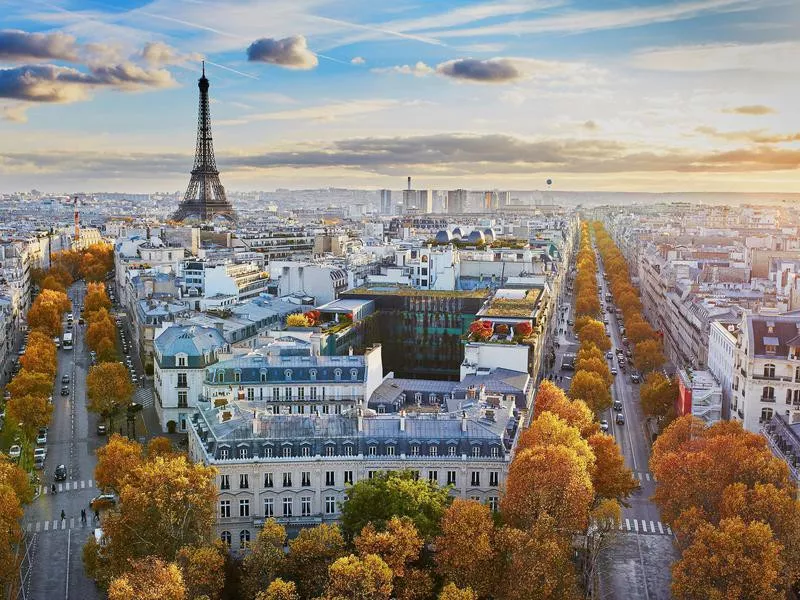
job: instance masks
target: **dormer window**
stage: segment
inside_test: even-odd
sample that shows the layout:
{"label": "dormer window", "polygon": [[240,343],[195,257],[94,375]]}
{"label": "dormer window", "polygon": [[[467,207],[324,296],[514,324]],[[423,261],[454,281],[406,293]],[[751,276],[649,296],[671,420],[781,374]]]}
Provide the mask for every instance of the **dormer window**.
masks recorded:
{"label": "dormer window", "polygon": [[290,369],[286,369],[284,373],[286,382],[287,381],[291,381],[292,379],[292,370]]}
{"label": "dormer window", "polygon": [[340,381],[341,380],[342,370],[338,368],[334,370],[334,376],[336,381]]}
{"label": "dormer window", "polygon": [[260,373],[260,382],[264,383],[267,382],[267,372],[262,370]]}
{"label": "dormer window", "polygon": [[216,381],[219,383],[223,383],[224,381],[224,372],[221,371],[217,373],[217,376]]}
{"label": "dormer window", "polygon": [[187,359],[186,355],[182,354],[180,354],[176,356],[176,366],[181,367],[186,367],[187,365]]}
{"label": "dormer window", "polygon": [[234,374],[234,382],[238,383],[239,382],[241,381],[241,372],[239,371],[235,371]]}
{"label": "dormer window", "polygon": [[765,352],[768,354],[775,354],[776,352],[776,346],[774,345],[766,345],[765,348]]}
{"label": "dormer window", "polygon": [[317,375],[317,370],[315,369],[311,369],[309,372],[309,376],[311,381],[316,381]]}
{"label": "dormer window", "polygon": [[357,369],[351,369],[350,373],[352,382],[353,381],[357,381],[358,377],[358,373]]}

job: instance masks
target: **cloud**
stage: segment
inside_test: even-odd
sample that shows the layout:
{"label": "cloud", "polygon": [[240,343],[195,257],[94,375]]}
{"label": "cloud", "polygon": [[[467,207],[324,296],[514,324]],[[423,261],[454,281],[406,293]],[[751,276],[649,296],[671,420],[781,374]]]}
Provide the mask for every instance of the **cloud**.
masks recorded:
{"label": "cloud", "polygon": [[147,70],[132,63],[124,63],[115,65],[90,67],[88,74],[76,69],[51,65],[29,65],[6,69],[0,69],[0,97],[31,102],[48,103],[68,103],[86,99],[91,89],[98,87],[109,87],[119,90],[132,90],[150,87],[154,88],[167,87],[174,84],[170,73],[165,70]]}
{"label": "cloud", "polygon": [[355,56],[357,57],[352,58],[350,62],[355,65],[362,65],[366,63],[366,61],[363,57],[359,56]]}
{"label": "cloud", "polygon": [[730,114],[736,114],[752,116],[758,116],[772,114],[776,112],[773,108],[763,105],[747,105],[724,109],[723,112]]}
{"label": "cloud", "polygon": [[691,45],[648,49],[636,52],[632,59],[633,66],[644,69],[673,72],[753,71],[761,75],[765,73],[800,73],[800,41],[753,44],[721,44]]}
{"label": "cloud", "polygon": [[175,65],[182,64],[190,60],[198,61],[202,58],[200,54],[195,53],[191,54],[184,54],[166,43],[159,41],[146,43],[140,53],[141,59],[147,64],[151,66]]}
{"label": "cloud", "polygon": [[454,60],[439,64],[436,70],[439,74],[459,80],[481,83],[506,83],[520,79],[523,75],[510,59],[493,59],[483,60],[467,58]]}
{"label": "cloud", "polygon": [[401,65],[388,67],[376,68],[372,69],[372,72],[377,73],[395,73],[407,75],[412,75],[418,77],[423,77],[432,74],[436,70],[421,61],[420,61],[413,65]]}
{"label": "cloud", "polygon": [[301,35],[295,35],[283,39],[261,38],[252,43],[247,49],[247,55],[248,61],[259,62],[264,62],[281,66],[291,69],[304,70],[310,70],[318,65],[318,60],[315,54],[308,49],[305,37]]}
{"label": "cloud", "polygon": [[337,102],[323,105],[287,110],[247,115],[240,118],[216,121],[215,124],[219,126],[230,126],[241,125],[259,121],[289,121],[293,120],[304,121],[333,121],[344,118],[358,116],[368,113],[381,111],[398,105],[399,101],[388,99],[363,99],[346,102]]}
{"label": "cloud", "polygon": [[28,119],[27,110],[31,105],[27,103],[20,103],[2,107],[2,118],[5,120],[16,123],[27,123]]}
{"label": "cloud", "polygon": [[583,128],[590,131],[595,131],[599,129],[599,127],[595,121],[593,120],[586,120],[582,125]]}
{"label": "cloud", "polygon": [[695,128],[695,132],[710,137],[735,142],[746,142],[758,144],[774,144],[795,142],[800,141],[800,133],[780,134],[769,133],[762,129],[760,130],[735,131],[725,132],[720,131],[713,127],[705,126]]}
{"label": "cloud", "polygon": [[19,62],[43,60],[61,60],[73,62],[77,61],[79,57],[79,48],[74,37],[60,32],[48,33],[31,33],[19,30],[0,30],[0,60],[14,62]]}

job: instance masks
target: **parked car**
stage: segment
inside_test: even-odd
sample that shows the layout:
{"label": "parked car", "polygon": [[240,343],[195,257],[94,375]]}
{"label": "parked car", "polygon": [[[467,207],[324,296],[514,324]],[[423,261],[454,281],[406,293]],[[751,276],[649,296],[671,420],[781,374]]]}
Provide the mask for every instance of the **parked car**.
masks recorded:
{"label": "parked car", "polygon": [[61,464],[56,467],[54,474],[55,481],[65,481],[67,477],[67,470],[65,465]]}
{"label": "parked car", "polygon": [[618,372],[616,368],[611,368],[610,371],[613,376],[616,376]]}
{"label": "parked car", "polygon": [[106,435],[107,431],[107,428],[105,424],[98,424],[96,430],[98,435]]}
{"label": "parked car", "polygon": [[37,447],[34,451],[34,459],[40,458],[42,461],[46,458],[47,452],[47,451],[46,447]]}
{"label": "parked car", "polygon": [[21,455],[21,448],[19,445],[15,444],[9,448],[8,456],[13,459],[18,459]]}
{"label": "parked car", "polygon": [[608,432],[609,430],[609,424],[607,420],[601,420],[600,423],[600,428],[602,432]]}
{"label": "parked car", "polygon": [[613,359],[614,354],[610,351],[609,350],[606,354],[606,358],[610,360]]}
{"label": "parked car", "polygon": [[640,377],[639,373],[635,371],[631,373],[630,378],[632,383],[636,384],[640,383]]}
{"label": "parked car", "polygon": [[47,432],[40,432],[37,436],[36,443],[40,445],[46,445],[47,443]]}

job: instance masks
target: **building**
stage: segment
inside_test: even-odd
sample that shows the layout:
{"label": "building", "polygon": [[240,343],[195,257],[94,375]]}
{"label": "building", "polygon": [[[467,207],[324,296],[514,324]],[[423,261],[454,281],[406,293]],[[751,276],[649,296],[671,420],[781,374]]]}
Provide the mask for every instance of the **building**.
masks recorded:
{"label": "building", "polygon": [[314,303],[319,304],[333,301],[348,288],[348,273],[343,269],[333,265],[312,262],[275,260],[270,265],[270,277],[276,285],[277,295],[282,296],[301,294],[311,297]]}
{"label": "building", "polygon": [[708,369],[720,384],[722,393],[723,409],[723,418],[729,419],[731,414],[739,408],[733,404],[738,403],[738,397],[734,398],[732,391],[733,378],[735,374],[736,346],[739,333],[738,323],[727,323],[716,321],[711,323],[709,331],[708,356]]}
{"label": "building", "polygon": [[202,397],[206,368],[216,363],[222,355],[230,351],[230,347],[219,331],[215,328],[194,326],[172,325],[159,334],[154,341],[154,388],[155,408],[163,431],[167,431],[171,429],[183,432],[187,431],[189,419],[196,408],[198,399]]}
{"label": "building", "polygon": [[775,414],[769,422],[765,424],[761,431],[766,439],[771,450],[775,456],[785,461],[789,469],[790,474],[796,485],[800,484],[800,410],[791,410],[788,415]]}
{"label": "building", "polygon": [[756,432],[776,414],[788,415],[791,411],[800,407],[800,314],[788,313],[781,315],[747,315],[743,318],[740,337],[737,342],[735,367],[732,390],[734,398],[731,406],[736,408],[731,414],[731,419],[740,421],[748,431]]}
{"label": "building", "polygon": [[381,189],[380,192],[380,214],[388,216],[394,214],[394,208],[392,205],[392,191],[388,189]]}
{"label": "building", "polygon": [[463,214],[467,212],[468,204],[468,193],[466,189],[459,189],[455,190],[451,190],[447,192],[447,214]]}
{"label": "building", "polygon": [[709,425],[713,424],[722,419],[722,388],[714,376],[708,371],[684,369],[678,372],[678,379],[679,393],[676,402],[676,415],[681,416],[690,414],[702,420]]}
{"label": "building", "polygon": [[261,267],[254,263],[231,263],[227,262],[222,264],[206,264],[203,277],[204,283],[204,295],[209,298],[219,295],[232,297],[235,302],[241,302],[257,297],[261,294],[268,292],[270,279],[269,274]]}

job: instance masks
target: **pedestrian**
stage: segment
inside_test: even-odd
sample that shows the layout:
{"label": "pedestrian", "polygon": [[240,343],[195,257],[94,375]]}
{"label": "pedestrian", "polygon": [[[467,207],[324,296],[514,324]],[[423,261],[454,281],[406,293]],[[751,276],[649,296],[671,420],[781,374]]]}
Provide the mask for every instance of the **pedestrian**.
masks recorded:
{"label": "pedestrian", "polygon": [[66,517],[65,511],[62,508],[61,513],[61,521],[64,521]]}
{"label": "pedestrian", "polygon": [[98,510],[95,510],[94,513],[94,521],[98,523],[100,518]]}
{"label": "pedestrian", "polygon": [[85,509],[81,509],[81,522],[85,524],[87,520],[86,512]]}
{"label": "pedestrian", "polygon": [[52,494],[56,494],[57,492],[56,485],[54,484],[56,483],[52,484],[51,489]]}

